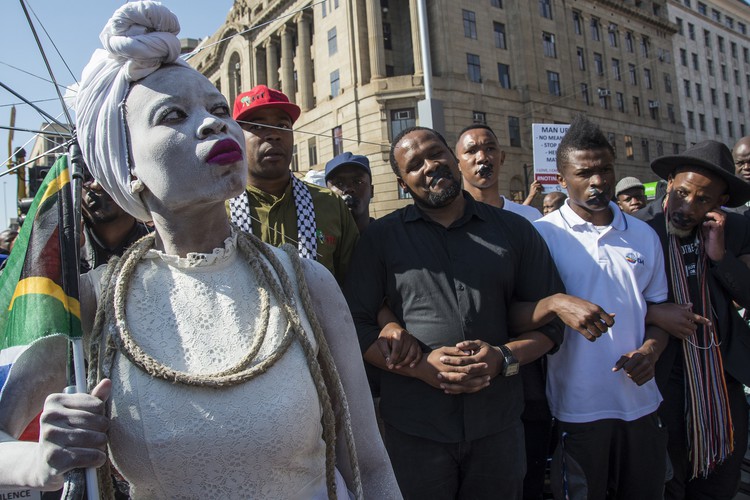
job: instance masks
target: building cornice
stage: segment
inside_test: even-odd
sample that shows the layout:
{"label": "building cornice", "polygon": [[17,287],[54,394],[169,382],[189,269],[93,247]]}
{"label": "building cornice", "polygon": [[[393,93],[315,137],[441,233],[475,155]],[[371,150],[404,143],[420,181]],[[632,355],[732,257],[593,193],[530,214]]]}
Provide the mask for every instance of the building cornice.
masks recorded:
{"label": "building cornice", "polygon": [[[669,21],[668,19],[662,19],[648,14],[642,9],[633,7],[621,1],[609,0],[593,0],[593,3],[599,4],[651,25],[658,29],[665,30],[669,36],[678,32],[677,26]],[[664,7],[666,10],[666,5]]]}

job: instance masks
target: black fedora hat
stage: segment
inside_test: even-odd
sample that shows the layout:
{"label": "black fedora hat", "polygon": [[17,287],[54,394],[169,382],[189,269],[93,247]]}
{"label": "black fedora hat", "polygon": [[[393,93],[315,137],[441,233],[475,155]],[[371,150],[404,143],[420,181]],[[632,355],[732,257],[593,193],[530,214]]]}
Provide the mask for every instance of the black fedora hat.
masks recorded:
{"label": "black fedora hat", "polygon": [[660,177],[667,180],[672,173],[679,167],[699,167],[707,170],[715,174],[727,183],[729,198],[725,205],[729,207],[738,207],[750,199],[750,184],[736,176],[733,159],[729,148],[723,143],[711,140],[707,140],[694,145],[687,149],[680,155],[663,156],[656,159],[651,163],[652,170]]}

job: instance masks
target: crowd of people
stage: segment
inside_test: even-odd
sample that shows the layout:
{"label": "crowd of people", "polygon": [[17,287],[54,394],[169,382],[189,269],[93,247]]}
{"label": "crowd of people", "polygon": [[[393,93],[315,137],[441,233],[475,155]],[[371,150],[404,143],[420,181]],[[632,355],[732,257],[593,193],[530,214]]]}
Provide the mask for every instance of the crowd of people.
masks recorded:
{"label": "crowd of people", "polygon": [[[328,161],[317,185],[301,181],[291,171],[294,124],[301,110],[280,91],[261,85],[239,95],[231,108],[209,81],[179,60],[178,20],[159,3],[144,1],[121,6],[101,34],[106,51],[97,51],[85,71],[77,102],[77,128],[87,169],[83,185],[83,216],[81,314],[88,350],[90,394],[64,394],[65,373],[38,360],[38,376],[8,381],[25,400],[0,399],[0,484],[56,489],[69,469],[111,464],[135,497],[542,499],[547,483],[557,499],[732,499],[739,488],[741,462],[748,444],[748,406],[743,390],[750,378],[750,136],[730,148],[713,140],[690,146],[681,154],[657,158],[650,167],[665,184],[665,192],[650,202],[638,178],[617,178],[614,150],[600,129],[585,117],[576,115],[556,152],[560,190],[543,196],[543,213],[531,205],[543,188],[536,182],[522,205],[500,195],[498,183],[506,154],[491,127],[474,123],[461,130],[453,147],[439,132],[422,126],[403,129],[390,144],[389,160],[396,182],[414,203],[375,220],[368,209],[374,192],[369,158],[346,152]],[[42,410],[38,443],[16,441],[21,429]]]}

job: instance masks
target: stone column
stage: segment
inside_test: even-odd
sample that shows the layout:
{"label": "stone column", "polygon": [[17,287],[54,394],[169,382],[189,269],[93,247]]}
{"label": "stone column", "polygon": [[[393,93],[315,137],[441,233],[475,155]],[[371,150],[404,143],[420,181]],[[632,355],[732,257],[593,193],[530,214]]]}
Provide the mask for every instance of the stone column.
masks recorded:
{"label": "stone column", "polygon": [[296,102],[294,75],[294,61],[293,38],[293,32],[291,27],[285,25],[280,29],[281,47],[281,78],[282,92],[289,98],[290,102]]}
{"label": "stone column", "polygon": [[297,62],[298,70],[298,85],[300,97],[298,104],[304,110],[308,110],[312,108],[313,104],[312,65],[311,56],[310,17],[302,13],[296,17],[298,40]]}
{"label": "stone column", "polygon": [[276,41],[269,37],[264,43],[266,51],[266,85],[271,88],[278,89],[279,82],[278,77],[278,68],[276,65],[277,57],[278,59],[277,50],[278,50]]}
{"label": "stone column", "polygon": [[417,0],[409,0],[410,18],[412,45],[412,49],[414,68],[414,76],[421,76],[423,73],[421,52],[419,30],[419,24],[417,4]]}
{"label": "stone column", "polygon": [[366,0],[366,9],[370,66],[371,79],[376,79],[385,77],[385,53],[383,37],[382,17],[380,0]]}

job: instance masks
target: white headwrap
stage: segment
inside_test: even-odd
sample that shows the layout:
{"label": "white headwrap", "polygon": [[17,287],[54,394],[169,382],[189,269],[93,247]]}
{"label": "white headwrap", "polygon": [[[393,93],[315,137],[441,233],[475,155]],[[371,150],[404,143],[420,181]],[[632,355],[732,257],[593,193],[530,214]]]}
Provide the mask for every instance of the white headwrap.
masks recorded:
{"label": "white headwrap", "polygon": [[138,219],[148,221],[151,217],[136,189],[131,190],[132,175],[122,107],[131,83],[146,77],[166,63],[174,63],[190,67],[180,59],[180,43],[177,37],[180,27],[176,16],[159,2],[141,1],[126,4],[119,8],[108,22],[99,37],[105,49],[96,50],[83,73],[76,101],[76,122],[78,138],[84,159],[92,175],[123,209]]}

